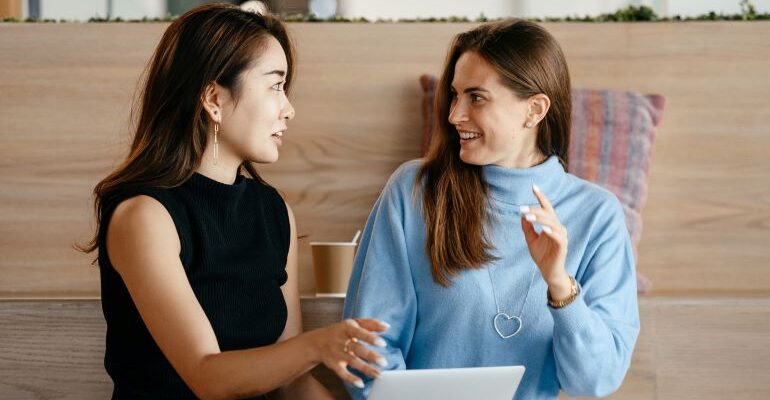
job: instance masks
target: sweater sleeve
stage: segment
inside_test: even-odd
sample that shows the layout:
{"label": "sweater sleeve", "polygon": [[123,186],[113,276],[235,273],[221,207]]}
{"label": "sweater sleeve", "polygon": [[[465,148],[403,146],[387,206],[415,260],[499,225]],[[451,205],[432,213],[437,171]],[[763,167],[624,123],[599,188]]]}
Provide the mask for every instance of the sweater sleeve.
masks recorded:
{"label": "sweater sleeve", "polygon": [[[404,226],[405,208],[410,206],[409,179],[397,171],[391,178],[375,204],[367,221],[356,257],[348,288],[343,314],[345,318],[374,318],[390,324],[390,328],[381,335],[388,345],[385,349],[376,348],[386,359],[389,365],[383,369],[405,369],[405,358],[409,351],[415,327],[416,315],[416,298],[407,251]],[[359,373],[366,385],[363,390],[347,385],[347,390],[354,399],[365,399],[371,390],[372,381]]]}
{"label": "sweater sleeve", "polygon": [[560,309],[549,308],[554,321],[554,334],[553,349],[560,386],[571,396],[606,396],[619,388],[629,367],[633,350],[639,331],[639,317],[637,301],[634,255],[620,204],[613,197],[608,206],[600,211],[610,215],[602,220],[607,221],[596,228],[597,232],[587,249],[577,279],[581,287],[581,294],[569,305]]}

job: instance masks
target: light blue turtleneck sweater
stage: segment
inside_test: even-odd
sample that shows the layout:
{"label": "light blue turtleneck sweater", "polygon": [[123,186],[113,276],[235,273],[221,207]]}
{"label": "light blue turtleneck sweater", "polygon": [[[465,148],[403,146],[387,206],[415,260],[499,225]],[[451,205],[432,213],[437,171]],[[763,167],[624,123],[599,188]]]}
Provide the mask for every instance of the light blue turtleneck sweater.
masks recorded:
{"label": "light blue turtleneck sweater", "polygon": [[[385,369],[409,369],[523,365],[527,369],[514,399],[556,399],[561,388],[572,396],[604,396],[616,390],[626,374],[639,330],[639,319],[636,293],[634,257],[621,206],[612,193],[565,172],[555,156],[542,164],[527,169],[510,169],[497,166],[483,166],[483,173],[490,189],[490,212],[493,218],[487,231],[498,259],[481,269],[465,271],[455,278],[451,287],[445,288],[434,282],[425,248],[425,227],[421,207],[421,195],[413,196],[415,178],[422,161],[416,160],[405,163],[390,178],[369,216],[356,258],[344,308],[344,318],[371,317],[390,323],[392,327],[382,335],[389,347],[380,350],[390,364]],[[530,255],[521,230],[519,207],[539,205],[530,188],[536,183],[551,200],[559,218],[570,234],[566,271],[577,280],[583,291],[572,303],[560,310],[547,306],[547,287]],[[493,295],[493,284],[500,310],[509,315],[520,315],[522,327],[517,335],[504,340],[496,331],[493,322],[497,309]],[[516,328],[516,322],[499,320],[498,326],[502,334],[511,334]],[[372,386],[369,380],[365,389],[347,388],[354,398],[364,398]]]}

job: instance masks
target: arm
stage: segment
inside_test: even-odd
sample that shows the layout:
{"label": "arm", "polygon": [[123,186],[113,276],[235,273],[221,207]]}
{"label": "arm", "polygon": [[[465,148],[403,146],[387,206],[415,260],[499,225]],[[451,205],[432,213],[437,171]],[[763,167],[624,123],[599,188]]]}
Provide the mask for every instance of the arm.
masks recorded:
{"label": "arm", "polygon": [[554,322],[554,353],[559,381],[563,389],[570,395],[606,396],[618,389],[622,383],[630,364],[633,351],[640,327],[636,291],[634,257],[629,236],[624,221],[622,211],[618,205],[600,236],[596,250],[590,255],[579,282],[583,291],[572,303],[561,309],[550,309]]}
{"label": "arm", "polygon": [[[620,206],[614,198],[602,210],[609,214],[596,236],[592,238],[581,265],[582,275],[578,278],[583,291],[563,308],[549,308],[554,321],[553,338],[553,349],[557,375],[562,388],[571,396],[605,396],[616,390],[620,385],[630,364],[631,356],[639,330],[639,321],[635,282],[635,273],[633,253]],[[560,223],[550,202],[544,194],[533,190],[542,207],[523,210],[526,214],[522,220],[522,227],[531,253],[549,287],[550,296],[555,300],[570,298],[571,284],[564,265],[568,244],[566,228]],[[533,220],[543,227],[543,232],[539,234],[533,229]]]}
{"label": "arm", "polygon": [[[287,307],[288,313],[287,323],[284,331],[278,341],[283,342],[302,333],[302,321],[298,283],[298,268],[296,224],[293,212],[287,203],[286,205],[290,223],[290,245],[287,260],[286,268],[288,279],[282,290]],[[307,371],[296,379],[273,392],[273,398],[282,399],[333,399],[332,395]]]}
{"label": "arm", "polygon": [[[391,324],[391,328],[384,332],[382,336],[388,344],[387,348],[379,350],[387,362],[386,370],[405,369],[405,357],[410,348],[416,321],[416,296],[411,276],[403,222],[404,210],[411,198],[409,193],[400,193],[393,177],[375,204],[367,222],[356,257],[349,285],[343,314],[346,319],[366,315]],[[366,386],[363,390],[347,386],[348,391],[354,399],[363,399],[370,393],[372,381],[364,378]]]}
{"label": "arm", "polygon": [[[351,336],[373,343],[377,337],[354,322],[337,324],[292,337],[270,346],[221,353],[215,334],[188,281],[179,257],[181,246],[173,221],[165,208],[156,200],[148,196],[137,196],[121,203],[116,209],[108,225],[107,246],[111,262],[121,276],[146,326],[161,350],[185,383],[201,398],[227,398],[251,396],[266,393],[295,379],[322,361],[343,374],[337,363],[347,361],[349,356],[341,350],[344,342]],[[377,328],[375,321],[359,321],[370,330]]]}

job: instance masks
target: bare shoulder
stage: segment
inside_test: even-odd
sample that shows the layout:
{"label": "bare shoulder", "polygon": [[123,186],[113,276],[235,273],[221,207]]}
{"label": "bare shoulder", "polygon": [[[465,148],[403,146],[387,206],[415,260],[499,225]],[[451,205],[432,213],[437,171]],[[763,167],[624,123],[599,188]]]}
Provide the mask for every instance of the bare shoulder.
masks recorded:
{"label": "bare shoulder", "polygon": [[110,258],[116,268],[120,271],[119,264],[126,264],[115,261],[126,260],[126,255],[139,253],[144,254],[148,257],[162,253],[170,253],[178,255],[181,249],[180,241],[172,218],[167,209],[156,199],[147,195],[138,195],[122,201],[115,209],[108,224],[107,235],[107,247]]}
{"label": "bare shoulder", "polygon": [[152,197],[147,195],[139,195],[127,199],[118,204],[113,213],[109,223],[109,230],[123,233],[138,234],[149,234],[158,231],[168,230],[169,226],[176,237],[176,234],[173,221],[168,211],[159,201]]}

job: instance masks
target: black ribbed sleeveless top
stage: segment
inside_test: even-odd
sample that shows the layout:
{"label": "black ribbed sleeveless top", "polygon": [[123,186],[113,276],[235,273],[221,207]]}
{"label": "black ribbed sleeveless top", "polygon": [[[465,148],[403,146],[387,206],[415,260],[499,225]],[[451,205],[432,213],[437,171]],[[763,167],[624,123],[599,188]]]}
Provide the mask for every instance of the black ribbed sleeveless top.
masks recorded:
{"label": "black ribbed sleeveless top", "polygon": [[276,342],[283,331],[287,317],[286,305],[280,287],[288,280],[285,268],[290,241],[290,228],[286,205],[276,190],[265,183],[239,175],[232,185],[224,184],[197,173],[180,186],[168,189],[146,188],[129,191],[106,201],[102,213],[98,260],[100,268],[102,307],[107,326],[105,360],[105,367],[114,383],[113,399],[184,399],[196,398],[159,349],[142,320],[121,277],[111,264],[106,249],[106,230],[115,207],[123,200],[138,195],[147,195],[159,201],[171,215],[181,244],[180,258],[191,287],[210,322],[222,351],[243,349],[268,345]]}

